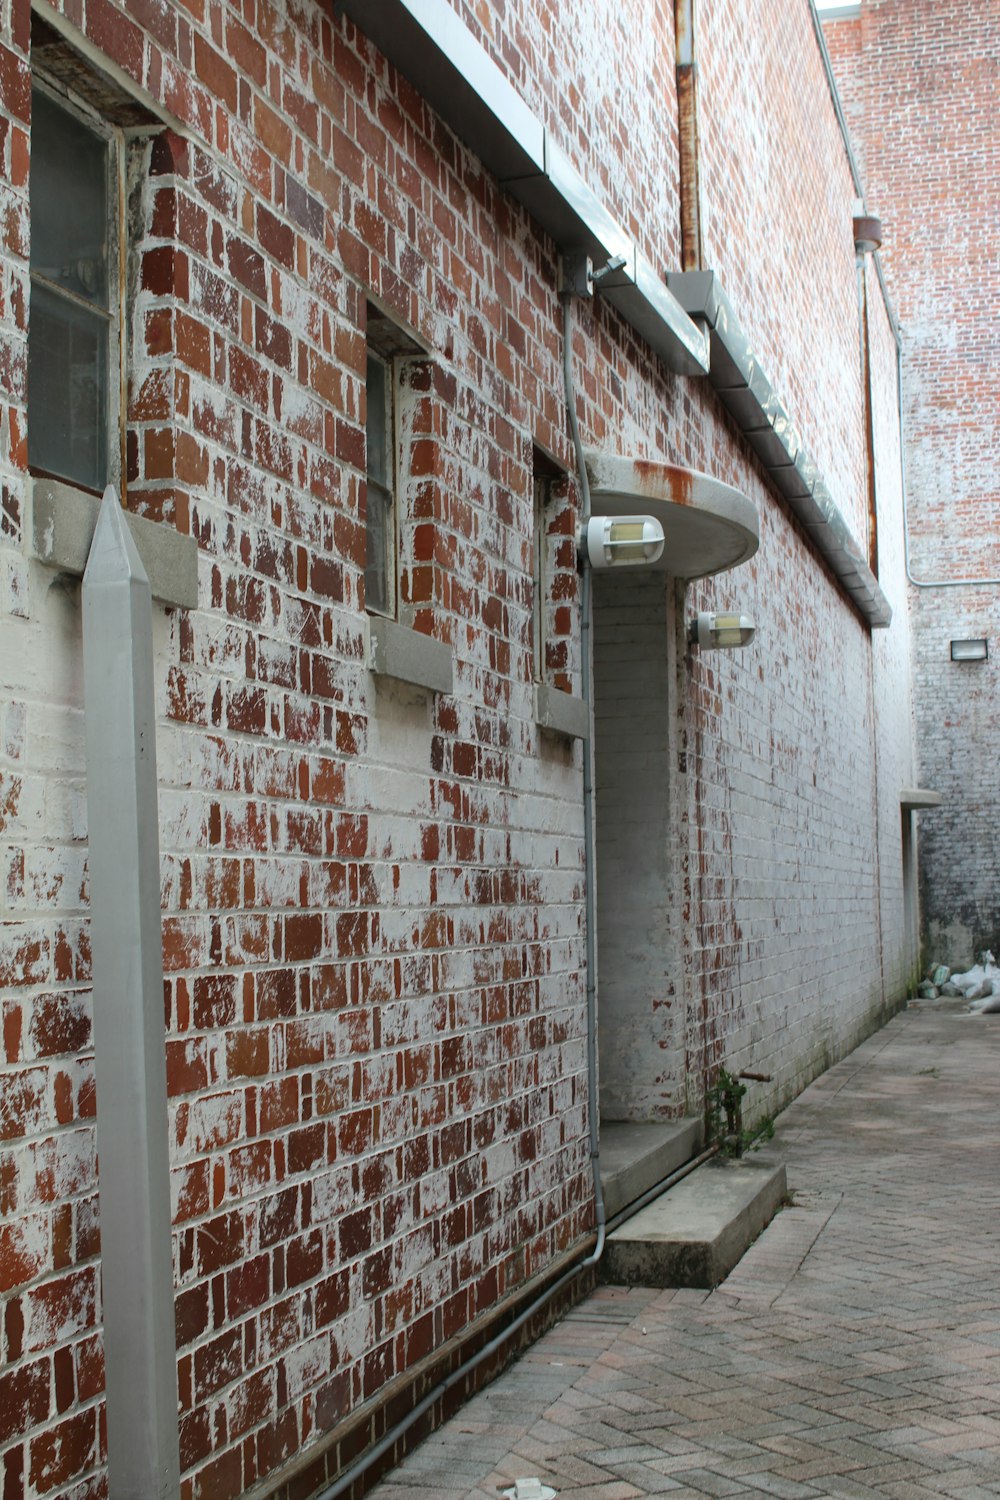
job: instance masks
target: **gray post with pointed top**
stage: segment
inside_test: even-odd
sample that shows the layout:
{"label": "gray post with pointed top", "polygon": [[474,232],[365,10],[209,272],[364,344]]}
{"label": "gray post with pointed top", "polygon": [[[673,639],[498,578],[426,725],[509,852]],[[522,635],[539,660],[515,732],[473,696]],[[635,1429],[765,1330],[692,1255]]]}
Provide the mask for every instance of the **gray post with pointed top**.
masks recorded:
{"label": "gray post with pointed top", "polygon": [[83,618],[90,899],[109,1479],[110,1500],[174,1500],[180,1490],[166,1085],[151,599],[150,586],[112,486],[105,491],[83,581]]}

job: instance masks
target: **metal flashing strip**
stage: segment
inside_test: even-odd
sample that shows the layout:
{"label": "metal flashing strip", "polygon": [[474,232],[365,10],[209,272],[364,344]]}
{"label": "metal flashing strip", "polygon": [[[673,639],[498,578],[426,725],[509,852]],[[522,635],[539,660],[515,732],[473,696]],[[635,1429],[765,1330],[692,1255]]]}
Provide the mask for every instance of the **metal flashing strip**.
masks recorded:
{"label": "metal flashing strip", "polygon": [[624,255],[625,265],[601,283],[601,293],[672,371],[687,375],[704,375],[709,369],[708,332],[685,312],[664,279],[644,257],[462,21],[446,0],[341,0],[338,6],[420,92],[424,99],[552,238],[560,251],[587,253],[599,268],[614,256]]}
{"label": "metal flashing strip", "polygon": [[888,627],[893,611],[849,527],[826,486],[795,425],[774,390],[714,271],[670,273],[667,285],[691,318],[704,320],[710,331],[711,362],[709,376],[721,399],[794,514],[801,521],[817,552],[826,560],[872,629]]}

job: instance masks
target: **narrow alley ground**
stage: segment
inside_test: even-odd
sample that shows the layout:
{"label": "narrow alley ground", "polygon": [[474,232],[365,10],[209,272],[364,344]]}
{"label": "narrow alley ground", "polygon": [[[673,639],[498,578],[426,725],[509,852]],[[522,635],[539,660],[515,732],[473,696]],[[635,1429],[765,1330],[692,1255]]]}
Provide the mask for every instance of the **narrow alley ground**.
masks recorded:
{"label": "narrow alley ground", "polygon": [[576,1500],[624,1500],[638,1496],[901,1497],[994,1497],[1000,1495],[1000,1016],[964,1015],[959,1001],[912,1006],[811,1086],[780,1118],[774,1148],[785,1158],[794,1205],[781,1213],[715,1293],[601,1288],[374,1490],[375,1500],[492,1500],[518,1478],[533,1476]]}

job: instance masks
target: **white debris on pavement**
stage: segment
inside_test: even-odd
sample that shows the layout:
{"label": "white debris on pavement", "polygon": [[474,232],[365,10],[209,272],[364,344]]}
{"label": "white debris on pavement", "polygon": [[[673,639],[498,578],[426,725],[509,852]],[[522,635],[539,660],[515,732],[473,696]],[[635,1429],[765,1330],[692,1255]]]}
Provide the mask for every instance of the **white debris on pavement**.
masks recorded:
{"label": "white debris on pavement", "polygon": [[979,962],[963,973],[952,973],[946,965],[934,965],[928,972],[928,976],[918,987],[918,996],[923,999],[952,998],[961,997],[967,1001],[970,1011],[982,1013],[1000,1013],[1000,970],[991,951],[985,950],[980,956]]}

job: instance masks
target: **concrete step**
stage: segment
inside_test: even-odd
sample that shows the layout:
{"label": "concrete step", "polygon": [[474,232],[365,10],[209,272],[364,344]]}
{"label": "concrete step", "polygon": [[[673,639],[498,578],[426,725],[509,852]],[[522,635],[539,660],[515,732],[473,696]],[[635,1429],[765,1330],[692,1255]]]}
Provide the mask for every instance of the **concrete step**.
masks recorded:
{"label": "concrete step", "polygon": [[601,1180],[607,1217],[612,1217],[698,1153],[703,1140],[703,1123],[700,1117],[668,1122],[640,1123],[601,1120],[600,1129],[600,1156]]}
{"label": "concrete step", "polygon": [[755,1153],[740,1160],[716,1158],[704,1164],[633,1217],[607,1238],[601,1273],[605,1281],[634,1286],[713,1288],[724,1279],[775,1214],[786,1193],[785,1164]]}

